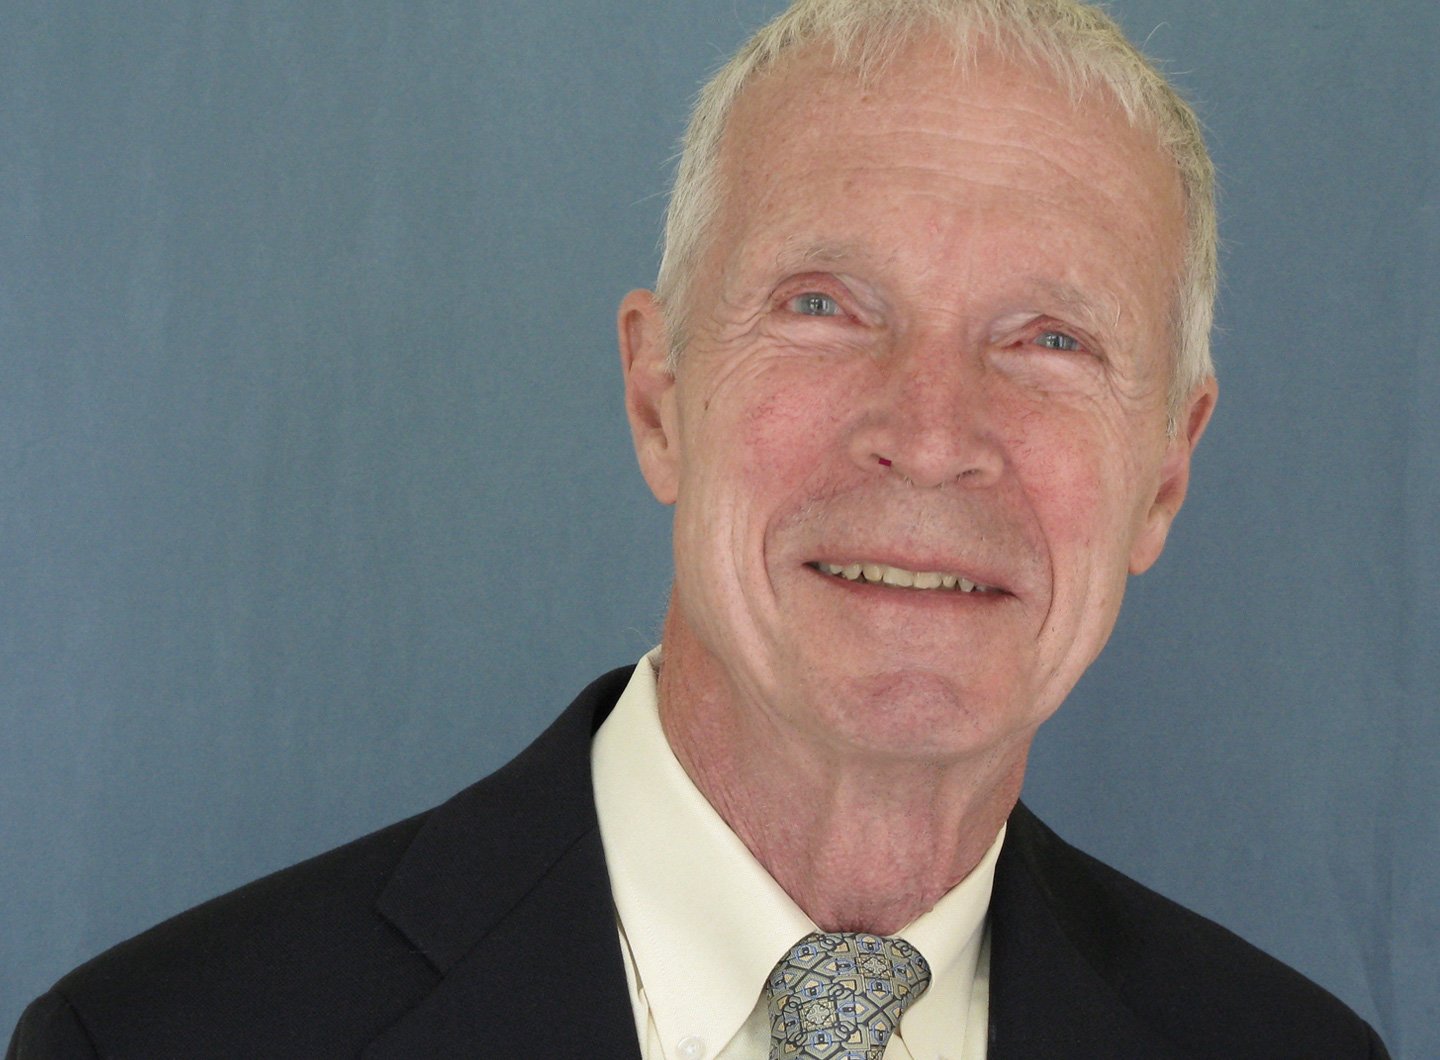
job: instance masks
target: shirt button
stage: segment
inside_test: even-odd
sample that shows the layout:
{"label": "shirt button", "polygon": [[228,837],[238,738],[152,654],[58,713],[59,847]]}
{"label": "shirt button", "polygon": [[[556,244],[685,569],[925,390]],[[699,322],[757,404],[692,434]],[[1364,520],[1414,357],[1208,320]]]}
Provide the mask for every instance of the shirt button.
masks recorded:
{"label": "shirt button", "polygon": [[706,1051],[704,1039],[694,1035],[683,1038],[677,1045],[677,1057],[681,1060],[703,1060]]}

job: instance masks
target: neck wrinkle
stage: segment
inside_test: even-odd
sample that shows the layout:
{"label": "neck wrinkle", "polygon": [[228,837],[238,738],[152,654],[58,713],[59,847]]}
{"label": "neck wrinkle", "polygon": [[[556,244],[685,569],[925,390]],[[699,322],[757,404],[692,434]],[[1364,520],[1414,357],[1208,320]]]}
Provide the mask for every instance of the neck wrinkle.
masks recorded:
{"label": "neck wrinkle", "polygon": [[661,723],[668,743],[693,783],[771,876],[821,930],[894,934],[925,912],[972,871],[986,853],[1019,798],[1030,740],[955,762],[914,762],[895,758],[843,763],[798,744],[781,731],[752,732],[741,719],[764,714],[738,711],[730,704],[735,691],[689,663],[699,647],[667,620],[658,688]]}

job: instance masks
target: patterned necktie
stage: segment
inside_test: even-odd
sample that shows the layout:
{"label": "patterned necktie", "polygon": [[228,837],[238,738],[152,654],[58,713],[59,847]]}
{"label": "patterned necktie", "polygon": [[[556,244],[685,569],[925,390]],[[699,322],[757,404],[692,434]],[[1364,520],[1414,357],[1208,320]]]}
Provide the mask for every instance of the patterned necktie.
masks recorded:
{"label": "patterned necktie", "polygon": [[880,1060],[906,1008],[926,991],[931,980],[928,964],[916,949],[902,939],[859,933],[830,934],[815,932],[798,942],[774,968],[767,983],[771,1029],[770,1060]]}

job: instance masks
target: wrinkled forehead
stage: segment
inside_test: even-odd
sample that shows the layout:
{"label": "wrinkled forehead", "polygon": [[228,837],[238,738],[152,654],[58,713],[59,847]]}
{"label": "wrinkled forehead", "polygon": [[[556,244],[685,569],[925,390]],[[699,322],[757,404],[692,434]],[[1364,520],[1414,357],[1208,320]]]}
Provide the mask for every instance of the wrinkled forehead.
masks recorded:
{"label": "wrinkled forehead", "polygon": [[[949,119],[956,124],[1009,110],[1013,121],[1049,125],[1060,139],[1073,130],[1071,147],[1082,146],[1091,161],[1109,157],[1133,172],[1137,185],[1152,185],[1164,195],[1181,190],[1178,168],[1148,124],[1134,123],[1103,82],[1077,89],[1042,60],[1011,48],[979,41],[962,45],[932,34],[905,41],[872,57],[852,51],[841,57],[830,44],[819,42],[784,53],[771,67],[755,75],[736,97],[721,142],[722,160],[730,173],[747,162],[762,170],[774,169],[793,149],[822,143],[843,153],[845,132],[884,121],[898,137]],[[795,140],[798,119],[819,135],[806,140]]]}
{"label": "wrinkled forehead", "polygon": [[[1079,196],[1093,195],[1098,209],[1110,205],[1121,221],[1133,220],[1170,244],[1166,257],[1178,272],[1186,238],[1184,192],[1178,168],[1151,128],[1133,123],[1120,105],[1101,84],[1079,93],[1041,61],[982,41],[962,46],[934,34],[907,40],[877,56],[853,52],[843,57],[823,41],[788,52],[747,84],[734,102],[721,143],[718,240],[743,234],[777,194],[805,193],[793,183],[867,162],[902,162],[912,155],[940,168],[950,163],[982,182],[990,165],[995,180],[1012,181],[1037,196],[1046,196],[1066,181]],[[945,150],[982,130],[973,152]],[[1019,164],[1021,142],[1043,147],[1029,155],[1029,171]],[[1012,157],[1003,150],[1007,137],[1018,146]]]}
{"label": "wrinkled forehead", "polygon": [[988,120],[1009,121],[1017,134],[1051,131],[1058,149],[1068,151],[1073,169],[1093,169],[1095,177],[1128,184],[1140,204],[1185,207],[1179,170],[1150,125],[1134,123],[1112,93],[1100,81],[1080,88],[1019,47],[985,41],[957,42],[931,32],[872,51],[855,48],[842,55],[824,41],[785,52],[770,67],[752,77],[734,101],[720,145],[721,172],[742,207],[756,189],[754,179],[783,171],[789,160],[805,151],[829,153],[841,164],[855,133],[873,133],[881,123],[900,145],[909,137],[948,133],[965,134],[966,126]]}

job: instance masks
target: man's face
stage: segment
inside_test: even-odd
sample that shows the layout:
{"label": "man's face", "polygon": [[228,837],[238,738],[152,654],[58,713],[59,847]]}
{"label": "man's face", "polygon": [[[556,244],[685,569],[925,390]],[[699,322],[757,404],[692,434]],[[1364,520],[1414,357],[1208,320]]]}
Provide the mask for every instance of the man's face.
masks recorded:
{"label": "man's face", "polygon": [[829,69],[820,52],[799,55],[748,88],[736,105],[723,151],[726,195],[691,290],[688,341],[673,385],[657,369],[666,344],[653,305],[633,294],[621,319],[641,467],[660,500],[676,503],[673,632],[695,646],[709,680],[746,714],[739,722],[768,737],[875,755],[944,756],[1023,745],[1069,691],[1111,632],[1127,576],[1153,563],[1184,492],[1189,452],[1207,417],[1214,389],[1198,393],[1173,441],[1165,431],[1173,294],[1184,234],[1183,197],[1173,164],[1106,99],[1074,105],[1046,72],[991,57],[962,74],[944,49],[920,43],[869,86]]}

